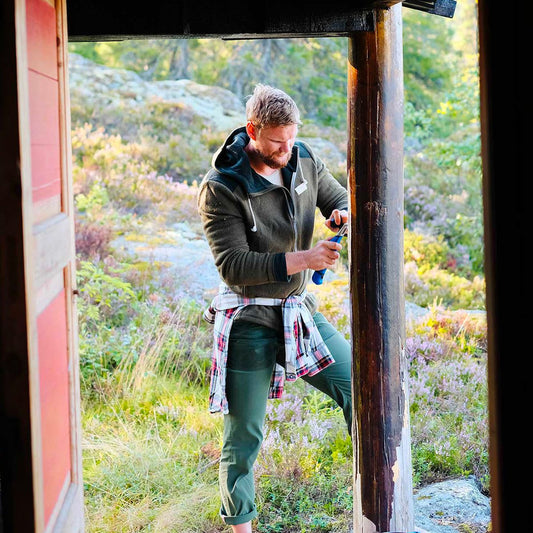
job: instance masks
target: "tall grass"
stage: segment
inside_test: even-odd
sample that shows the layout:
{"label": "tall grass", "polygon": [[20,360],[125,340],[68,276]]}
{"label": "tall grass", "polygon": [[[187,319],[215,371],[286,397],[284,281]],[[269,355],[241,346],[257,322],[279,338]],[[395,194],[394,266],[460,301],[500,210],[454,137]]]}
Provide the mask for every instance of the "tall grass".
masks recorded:
{"label": "tall grass", "polygon": [[203,387],[187,386],[172,379],[150,376],[126,395],[109,387],[98,395],[85,396],[83,403],[83,456],[87,530],[118,533],[140,531],[169,532],[196,532],[219,531],[217,473],[210,454],[203,451],[209,442],[214,449],[219,444],[221,432],[220,420],[208,414]]}

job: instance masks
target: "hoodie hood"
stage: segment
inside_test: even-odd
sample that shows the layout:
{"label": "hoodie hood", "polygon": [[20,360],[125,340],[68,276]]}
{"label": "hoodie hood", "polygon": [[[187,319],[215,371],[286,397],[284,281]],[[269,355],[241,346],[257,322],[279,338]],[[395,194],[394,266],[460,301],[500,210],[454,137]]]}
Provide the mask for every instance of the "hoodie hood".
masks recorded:
{"label": "hoodie hood", "polygon": [[[213,168],[218,172],[240,184],[249,195],[263,191],[271,186],[266,180],[253,171],[250,165],[248,156],[244,149],[250,140],[245,127],[240,127],[232,132],[227,138],[222,146],[214,155],[212,161]],[[291,174],[296,171],[298,158],[298,147],[295,145],[292,150],[292,155],[286,167],[282,169],[283,173],[289,172]]]}

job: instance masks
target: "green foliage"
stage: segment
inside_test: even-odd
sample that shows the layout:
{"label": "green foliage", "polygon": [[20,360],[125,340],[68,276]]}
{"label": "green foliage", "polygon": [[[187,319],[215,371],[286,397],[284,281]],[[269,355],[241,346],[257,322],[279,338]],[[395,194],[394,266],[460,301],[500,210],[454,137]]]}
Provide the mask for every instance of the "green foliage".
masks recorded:
{"label": "green foliage", "polygon": [[257,462],[256,475],[257,479],[259,520],[257,527],[260,532],[281,531],[285,532],[344,531],[349,527],[352,505],[352,446],[342,414],[330,400],[321,393],[297,383],[295,388],[300,389],[297,394],[286,393],[281,400],[268,403],[265,440]]}
{"label": "green foliage", "polygon": [[127,267],[115,268],[82,261],[77,271],[80,296],[78,301],[80,338],[79,348],[82,374],[86,387],[96,389],[109,385],[125,393],[139,387],[148,376],[177,376],[188,383],[205,383],[210,364],[209,355],[210,336],[201,320],[201,310],[195,302],[185,300],[172,308],[156,297],[141,298],[146,287],[136,289],[124,279],[128,277]]}
{"label": "green foliage", "polygon": [[458,4],[457,14],[453,21],[437,17],[429,17],[411,10],[404,10],[404,30],[405,108],[405,223],[407,228],[435,236],[443,237],[450,248],[449,252],[458,264],[458,271],[470,279],[483,273],[483,241],[479,112],[479,92],[475,27],[476,6],[474,0],[468,0]]}
{"label": "green foliage", "polygon": [[77,211],[93,213],[108,204],[109,200],[109,196],[106,188],[102,187],[102,185],[98,183],[94,183],[87,195],[82,193],[78,194],[75,199]]}
{"label": "green foliage", "polygon": [[124,281],[116,270],[111,273],[105,271],[102,264],[82,260],[77,269],[77,284],[80,295],[78,299],[79,325],[80,338],[79,343],[79,352],[82,377],[91,380],[98,376],[104,375],[117,366],[121,359],[124,346],[116,346],[117,329],[125,325],[131,316],[132,306],[136,299],[136,295],[130,284]]}
{"label": "green foliage", "polygon": [[[404,272],[406,297],[411,301],[423,307],[428,307],[436,303],[452,309],[485,309],[485,280],[479,276],[470,277],[470,269],[461,264],[461,258],[454,255],[450,246],[442,236],[435,237],[414,232],[406,229],[404,233],[404,253],[405,265]],[[466,278],[462,273],[466,273]]]}
{"label": "green foliage", "polygon": [[453,25],[449,20],[439,17],[432,17],[414,10],[403,10],[403,45],[404,67],[404,88],[406,101],[410,102],[416,109],[421,109],[435,105],[438,101],[438,94],[452,87],[452,75],[457,59],[450,49],[450,44],[453,34]]}
{"label": "green foliage", "polygon": [[485,281],[479,277],[475,277],[472,281],[452,273],[437,268],[433,268],[422,273],[418,272],[414,263],[406,263],[405,268],[405,292],[408,299],[420,306],[427,307],[436,304],[442,305],[454,309],[483,309],[485,305]]}
{"label": "green foliage", "polygon": [[411,103],[406,106],[405,209],[407,227],[412,229],[419,228],[435,236],[442,236],[458,258],[467,254],[468,267],[474,275],[483,273],[483,243],[480,142],[477,82],[477,76],[470,73],[458,80],[453,89],[443,97],[447,99],[436,108],[416,109]]}
{"label": "green foliage", "polygon": [[447,268],[450,255],[449,246],[444,240],[442,236],[435,237],[418,234],[410,230],[406,229],[404,233],[404,259],[407,263],[412,261],[416,262],[418,270],[421,274],[435,267],[442,268]]}
{"label": "green foliage", "polygon": [[[150,141],[141,140],[133,143],[125,142],[120,136],[107,134],[102,128],[95,129],[87,125],[72,130],[75,199],[80,226],[87,222],[97,223],[110,228],[114,226],[122,227],[128,218],[141,216],[151,210],[153,205],[157,205],[159,217],[166,217],[169,224],[184,220],[191,221],[192,225],[197,217],[196,206],[197,184],[187,185],[155,171],[164,165],[160,161],[166,160],[167,154],[180,152],[179,147],[174,144],[177,139],[171,138],[163,145],[154,146]],[[189,145],[190,151],[195,149]]]}
{"label": "green foliage", "polygon": [[84,260],[77,269],[77,283],[80,293],[83,297],[78,307],[83,315],[88,317],[90,321],[87,325],[91,331],[96,331],[101,321],[105,319],[111,320],[113,326],[119,326],[123,324],[128,313],[126,311],[136,296],[130,284],[123,281],[119,275],[122,271],[115,269],[111,269],[111,274],[107,272],[99,265]]}

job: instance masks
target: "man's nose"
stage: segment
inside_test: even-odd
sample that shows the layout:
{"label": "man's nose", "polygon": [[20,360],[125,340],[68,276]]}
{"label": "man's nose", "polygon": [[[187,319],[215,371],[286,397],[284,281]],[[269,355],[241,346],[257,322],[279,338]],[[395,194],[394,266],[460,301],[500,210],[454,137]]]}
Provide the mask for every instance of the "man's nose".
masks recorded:
{"label": "man's nose", "polygon": [[282,144],[280,149],[282,153],[287,153],[291,151],[292,147],[291,141],[287,141]]}

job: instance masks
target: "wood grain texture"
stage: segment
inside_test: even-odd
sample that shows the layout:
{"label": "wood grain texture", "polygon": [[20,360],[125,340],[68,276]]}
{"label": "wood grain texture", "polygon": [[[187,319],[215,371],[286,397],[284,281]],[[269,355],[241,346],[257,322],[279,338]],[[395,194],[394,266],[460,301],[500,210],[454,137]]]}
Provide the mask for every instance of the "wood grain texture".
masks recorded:
{"label": "wood grain texture", "polygon": [[71,225],[68,217],[65,213],[61,213],[49,219],[34,227],[34,240],[33,244],[35,260],[34,282],[34,286],[38,288],[57,273],[61,272],[71,259],[70,251]]}
{"label": "wood grain texture", "polygon": [[354,33],[350,39],[349,60],[349,142],[348,159],[352,228],[350,236],[350,274],[352,301],[352,336],[354,347],[354,393],[357,427],[355,483],[361,493],[356,495],[354,531],[408,531],[413,525],[412,492],[406,362],[404,356],[403,233],[403,103],[401,17],[400,5],[387,10],[376,11],[376,31]]}
{"label": "wood grain texture", "polygon": [[314,2],[272,0],[267,3],[248,4],[212,2],[208,0],[186,0],[162,3],[157,9],[147,10],[145,5],[121,0],[110,2],[103,0],[93,0],[89,2],[78,2],[72,0],[67,3],[68,9],[69,39],[73,41],[94,41],[135,38],[197,37],[248,38],[267,38],[305,36],[348,35],[349,32],[369,30],[372,21],[371,10],[377,6],[383,7],[395,4],[398,0],[386,0],[380,1],[360,0],[329,2]]}

